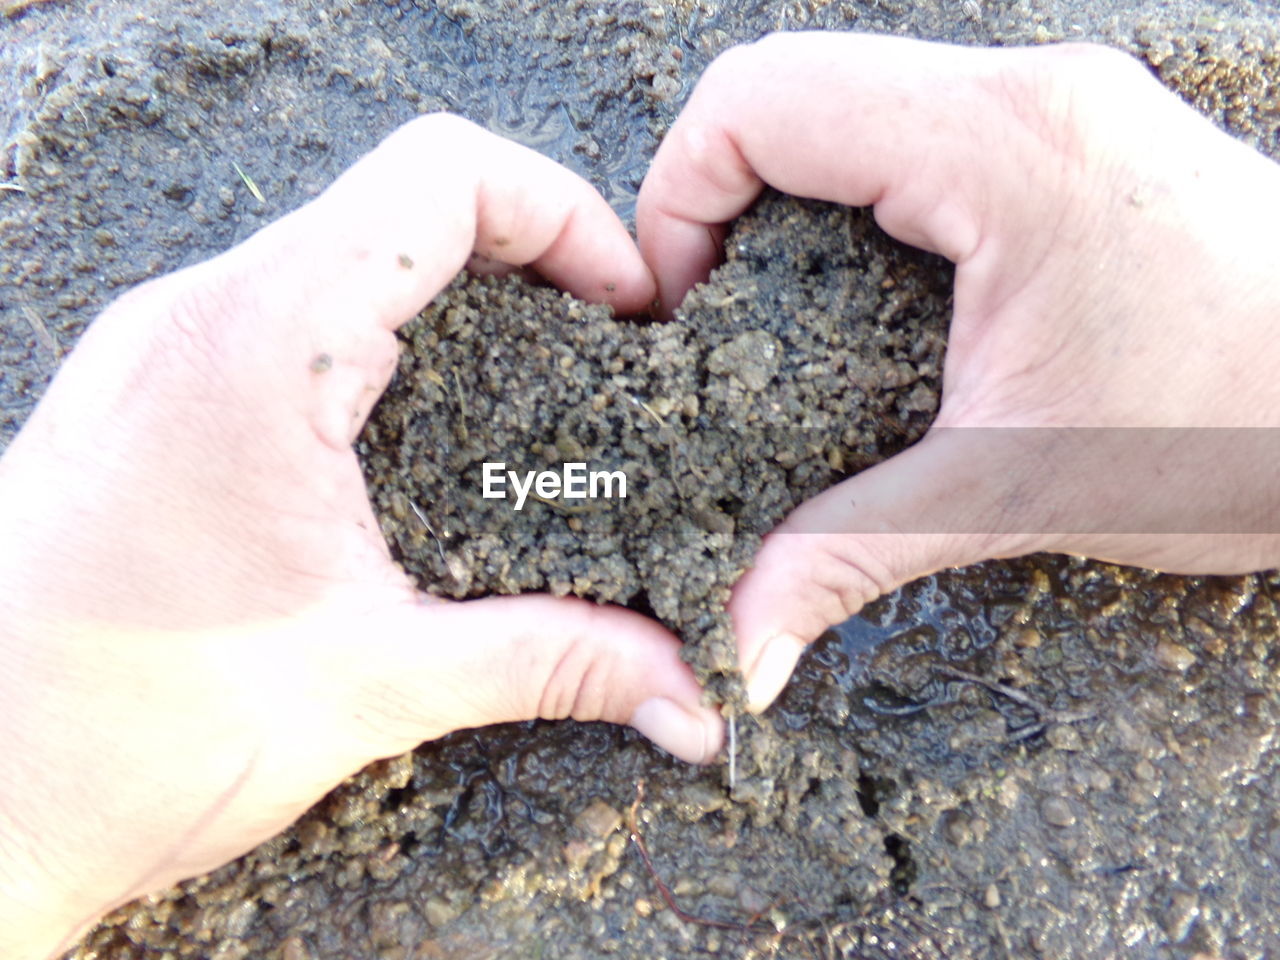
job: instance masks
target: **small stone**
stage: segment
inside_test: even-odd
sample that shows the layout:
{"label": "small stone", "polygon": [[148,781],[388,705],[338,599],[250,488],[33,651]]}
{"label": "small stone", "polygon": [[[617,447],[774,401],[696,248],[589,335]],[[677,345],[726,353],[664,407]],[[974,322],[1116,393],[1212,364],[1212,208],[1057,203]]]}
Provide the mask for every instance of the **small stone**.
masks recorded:
{"label": "small stone", "polygon": [[656,99],[662,101],[670,101],[679,93],[680,84],[677,79],[666,74],[659,74],[653,78],[652,85],[653,94]]}
{"label": "small stone", "polygon": [[586,836],[595,839],[604,839],[613,833],[621,826],[622,818],[620,813],[600,798],[596,798],[574,818],[574,826]]}
{"label": "small stone", "polygon": [[437,928],[445,926],[457,916],[458,912],[456,908],[446,900],[440,897],[432,897],[423,905],[423,914],[428,923]]}
{"label": "small stone", "polygon": [[995,883],[991,883],[986,888],[983,895],[983,903],[986,908],[992,910],[998,909],[1001,905],[1001,895]]}
{"label": "small stone", "polygon": [[241,901],[231,908],[226,917],[224,928],[226,935],[237,938],[242,938],[249,932],[258,914],[258,905],[256,900],[249,899]]}
{"label": "small stone", "polygon": [[584,869],[593,852],[590,845],[580,840],[571,840],[562,848],[562,857],[570,870],[579,872]]}
{"label": "small stone", "polygon": [[1014,642],[1017,647],[1021,649],[1035,649],[1040,647],[1042,642],[1042,636],[1039,630],[1033,626],[1025,626],[1017,632],[1014,638]]}
{"label": "small stone", "polygon": [[1169,900],[1169,905],[1162,917],[1162,925],[1172,943],[1179,943],[1186,939],[1199,915],[1199,907],[1197,895],[1192,891],[1180,890],[1174,892]]}
{"label": "small stone", "polygon": [[1165,640],[1158,643],[1154,651],[1156,662],[1163,668],[1179,672],[1184,672],[1196,663],[1196,656],[1186,647],[1170,641]]}
{"label": "small stone", "polygon": [[740,334],[713,350],[707,360],[707,369],[715,375],[734,375],[748,390],[759,392],[767,386],[776,374],[782,353],[782,345],[772,334],[763,330],[752,330]]}
{"label": "small stone", "polygon": [[762,893],[750,886],[744,886],[738,891],[737,900],[743,911],[750,915],[760,915],[770,906],[772,901]]}
{"label": "small stone", "polygon": [[963,814],[957,813],[949,819],[945,827],[947,839],[956,846],[964,846],[972,842],[973,836],[969,818]]}
{"label": "small stone", "polygon": [[1068,801],[1061,797],[1050,797],[1041,804],[1041,814],[1044,820],[1051,825],[1065,828],[1074,825],[1076,821],[1076,817]]}
{"label": "small stone", "polygon": [[302,938],[297,936],[290,936],[281,944],[280,960],[312,960],[312,955]]}
{"label": "small stone", "polygon": [[332,831],[328,824],[317,819],[309,819],[301,823],[297,829],[297,837],[304,856],[316,856],[324,852],[326,846],[329,842]]}
{"label": "small stone", "polygon": [[711,876],[707,882],[707,889],[712,895],[726,899],[734,898],[738,893],[740,878],[735,875],[720,873]]}
{"label": "small stone", "polygon": [[1020,789],[1017,783],[1011,779],[1006,779],[1002,781],[997,789],[997,799],[1000,804],[1007,809],[1012,809],[1017,805],[1020,793]]}
{"label": "small stone", "polygon": [[970,826],[975,842],[980,843],[984,842],[990,831],[990,824],[985,818],[979,817],[975,817],[970,821]]}
{"label": "small stone", "polygon": [[648,918],[653,912],[653,905],[647,898],[639,898],[635,901],[634,908],[637,915],[643,918]]}
{"label": "small stone", "polygon": [[1046,733],[1046,739],[1051,746],[1059,750],[1074,752],[1081,750],[1083,746],[1080,736],[1073,726],[1062,724],[1057,724],[1050,727]]}

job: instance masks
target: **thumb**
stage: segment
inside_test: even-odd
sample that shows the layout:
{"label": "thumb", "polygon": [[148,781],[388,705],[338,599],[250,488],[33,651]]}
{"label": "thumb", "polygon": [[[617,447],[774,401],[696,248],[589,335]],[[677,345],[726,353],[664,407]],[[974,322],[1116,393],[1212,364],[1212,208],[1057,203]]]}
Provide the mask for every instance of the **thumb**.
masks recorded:
{"label": "thumb", "polygon": [[680,642],[659,624],[632,611],[573,598],[527,595],[457,602],[433,601],[400,605],[391,615],[394,622],[377,632],[378,639],[360,650],[357,687],[362,701],[354,710],[376,756],[384,756],[460,729],[541,718],[629,724],[669,753],[687,762],[710,762],[720,750],[724,726],[718,711],[701,704],[702,688],[679,656]]}
{"label": "thumb", "polygon": [[828,628],[858,613],[866,604],[909,581],[947,567],[1027,553],[1040,548],[1041,535],[1017,531],[1044,526],[1024,522],[1036,496],[1034,458],[1029,464],[1016,432],[958,428],[935,429],[914,446],[805,502],[766,538],[753,566],[736,584],[730,604],[751,711],[759,712],[768,707],[784,687],[805,647]]}

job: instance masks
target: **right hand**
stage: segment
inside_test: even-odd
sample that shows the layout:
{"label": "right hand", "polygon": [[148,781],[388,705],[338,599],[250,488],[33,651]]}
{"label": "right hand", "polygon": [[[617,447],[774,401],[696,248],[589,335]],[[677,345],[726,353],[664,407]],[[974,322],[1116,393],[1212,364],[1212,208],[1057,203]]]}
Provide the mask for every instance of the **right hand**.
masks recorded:
{"label": "right hand", "polygon": [[712,64],[658,153],[639,197],[640,245],[659,282],[661,305],[668,312],[717,262],[727,223],[746,209],[766,184],[790,194],[874,208],[880,226],[902,241],[942,254],[956,263],[955,298],[940,412],[926,437],[907,451],[832,488],[800,507],[765,541],[754,567],[740,580],[731,604],[752,709],[763,710],[780,692],[805,645],[882,593],[941,568],[1045,550],[1187,573],[1239,573],[1280,564],[1280,337],[1280,167],[1218,130],[1161,86],[1135,61],[1115,51],[1082,45],[1000,50],[951,47],[895,38],[836,34],[784,34],[730,51]]}

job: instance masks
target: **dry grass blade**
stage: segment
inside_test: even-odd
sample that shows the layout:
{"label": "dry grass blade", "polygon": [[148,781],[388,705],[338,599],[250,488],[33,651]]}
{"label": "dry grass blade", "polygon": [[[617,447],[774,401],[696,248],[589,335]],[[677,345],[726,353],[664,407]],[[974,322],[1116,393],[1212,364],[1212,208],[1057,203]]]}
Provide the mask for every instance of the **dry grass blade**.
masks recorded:
{"label": "dry grass blade", "polygon": [[259,203],[266,204],[266,198],[255,182],[239,165],[236,161],[232,160],[232,164],[236,172],[252,195]]}

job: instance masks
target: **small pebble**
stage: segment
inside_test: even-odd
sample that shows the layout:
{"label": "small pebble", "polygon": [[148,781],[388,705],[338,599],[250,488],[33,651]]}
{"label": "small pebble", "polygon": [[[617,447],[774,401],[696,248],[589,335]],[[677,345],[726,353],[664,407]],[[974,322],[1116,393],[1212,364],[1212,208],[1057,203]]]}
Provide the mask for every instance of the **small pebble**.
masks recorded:
{"label": "small pebble", "polygon": [[1080,736],[1073,726],[1062,724],[1057,724],[1050,727],[1046,734],[1046,739],[1051,746],[1059,750],[1072,752],[1081,750],[1083,746]]}
{"label": "small pebble", "polygon": [[1051,825],[1061,827],[1068,827],[1075,824],[1076,818],[1068,801],[1061,797],[1050,797],[1041,804],[1041,814],[1044,820]]}
{"label": "small pebble", "polygon": [[458,911],[447,901],[440,897],[432,897],[423,906],[423,914],[428,923],[435,927],[443,927],[453,920],[457,915]]}
{"label": "small pebble", "polygon": [[601,839],[607,837],[620,827],[622,820],[621,814],[615,809],[601,799],[596,798],[581,812],[574,818],[574,825],[587,837]]}
{"label": "small pebble", "polygon": [[946,826],[946,835],[948,840],[956,846],[964,846],[973,841],[973,835],[968,817],[962,814],[957,814],[950,819]]}
{"label": "small pebble", "polygon": [[1183,673],[1196,663],[1196,656],[1186,647],[1170,641],[1165,640],[1158,643],[1155,649],[1155,658],[1158,664],[1163,668]]}
{"label": "small pebble", "polygon": [[738,892],[741,880],[737,875],[718,873],[709,878],[707,885],[708,892],[718,897],[726,899],[734,898]]}

